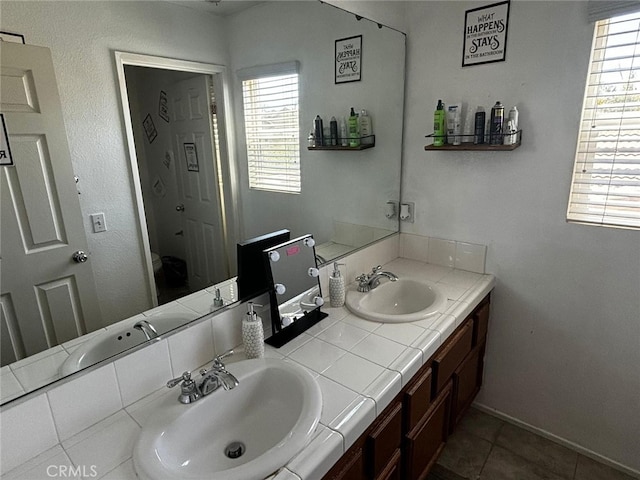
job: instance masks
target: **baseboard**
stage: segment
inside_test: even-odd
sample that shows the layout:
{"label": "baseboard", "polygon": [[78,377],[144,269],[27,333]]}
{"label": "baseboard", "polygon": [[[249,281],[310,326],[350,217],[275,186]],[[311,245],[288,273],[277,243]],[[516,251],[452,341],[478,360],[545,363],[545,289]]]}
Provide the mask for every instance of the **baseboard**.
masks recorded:
{"label": "baseboard", "polygon": [[495,409],[479,403],[475,402],[471,406],[481,411],[514,425],[557,443],[574,451],[582,455],[590,458],[633,477],[640,479],[640,472],[601,455],[582,446],[534,426],[528,424],[518,419],[501,412]]}

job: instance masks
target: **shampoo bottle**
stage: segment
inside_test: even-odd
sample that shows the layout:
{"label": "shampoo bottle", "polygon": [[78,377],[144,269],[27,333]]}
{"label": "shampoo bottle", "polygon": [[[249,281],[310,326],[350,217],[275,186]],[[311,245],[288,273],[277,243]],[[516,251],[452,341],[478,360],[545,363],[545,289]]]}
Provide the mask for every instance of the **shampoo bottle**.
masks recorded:
{"label": "shampoo bottle", "polygon": [[478,106],[475,114],[474,131],[474,144],[484,144],[485,130],[486,115],[483,106]]}
{"label": "shampoo bottle", "polygon": [[262,321],[254,311],[254,306],[253,302],[248,302],[248,311],[242,322],[242,336],[246,357],[250,359],[255,358],[262,358],[264,355],[264,333]]}
{"label": "shampoo bottle", "polygon": [[329,279],[330,307],[340,307],[344,305],[345,301],[345,283],[344,278],[339,270],[339,266],[344,265],[334,262],[334,270]]}
{"label": "shampoo bottle", "polygon": [[341,146],[346,147],[348,146],[348,142],[347,123],[343,116],[340,120],[340,127],[339,142],[338,142]]}
{"label": "shampoo bottle", "polygon": [[330,145],[335,147],[338,143],[338,126],[337,121],[335,117],[331,117],[330,124]]}
{"label": "shampoo bottle", "polygon": [[359,147],[360,143],[358,124],[358,117],[352,106],[351,109],[350,114],[348,122],[349,144],[350,147]]}
{"label": "shampoo bottle", "polygon": [[438,100],[437,108],[434,114],[434,138],[433,145],[437,147],[439,146],[443,146],[445,142],[446,130],[446,117],[444,107],[442,100]]}
{"label": "shampoo bottle", "polygon": [[360,115],[358,118],[359,122],[359,128],[361,140],[362,144],[370,145],[374,143],[372,134],[373,135],[371,119],[366,110],[362,109]]}

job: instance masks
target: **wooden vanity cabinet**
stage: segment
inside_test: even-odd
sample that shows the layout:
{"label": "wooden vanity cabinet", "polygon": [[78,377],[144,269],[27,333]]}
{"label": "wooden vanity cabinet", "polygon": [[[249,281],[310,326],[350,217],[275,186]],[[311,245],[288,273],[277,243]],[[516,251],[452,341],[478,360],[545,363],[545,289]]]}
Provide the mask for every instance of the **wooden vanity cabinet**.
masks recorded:
{"label": "wooden vanity cabinet", "polygon": [[473,401],[482,384],[484,357],[489,316],[489,296],[487,296],[448,338],[407,384],[399,394],[325,476],[325,480],[424,480],[439,456],[449,435]]}

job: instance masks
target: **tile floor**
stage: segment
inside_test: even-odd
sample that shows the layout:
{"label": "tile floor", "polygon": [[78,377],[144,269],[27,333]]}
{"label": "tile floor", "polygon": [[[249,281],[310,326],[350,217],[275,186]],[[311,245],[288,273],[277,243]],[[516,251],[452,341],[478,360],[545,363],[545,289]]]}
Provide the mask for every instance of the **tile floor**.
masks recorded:
{"label": "tile floor", "polygon": [[472,408],[465,415],[456,431],[449,439],[436,465],[426,480],[633,480],[627,475],[544,438]]}

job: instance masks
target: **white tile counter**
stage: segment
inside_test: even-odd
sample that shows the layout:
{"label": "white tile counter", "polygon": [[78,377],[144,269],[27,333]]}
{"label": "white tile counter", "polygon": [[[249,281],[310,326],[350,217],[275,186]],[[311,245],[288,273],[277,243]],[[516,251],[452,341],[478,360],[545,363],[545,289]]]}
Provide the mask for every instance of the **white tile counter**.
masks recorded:
{"label": "white tile counter", "polygon": [[[322,307],[328,317],[280,349],[267,346],[266,355],[298,363],[310,370],[317,379],[323,395],[323,410],[316,436],[307,447],[274,476],[273,480],[320,479],[384,409],[425,362],[495,285],[495,277],[401,258],[397,258],[384,266],[385,270],[404,276],[420,277],[435,283],[445,292],[449,300],[445,311],[426,320],[401,324],[382,324],[359,319],[344,308]],[[177,396],[176,392],[163,388],[143,397],[121,386],[119,396],[104,407],[108,409],[92,427],[79,431],[73,426],[77,419],[59,426],[60,411],[53,412],[60,442],[2,476],[7,479],[51,479],[51,468],[84,467],[86,476],[91,478],[136,479],[131,459],[132,445],[153,408],[153,404],[168,395]],[[114,374],[122,382],[124,362],[140,361],[149,362],[170,361],[161,377],[153,377],[159,387],[169,378],[169,372],[184,369],[189,360],[173,353],[183,351],[174,347],[181,338],[179,333],[154,348],[147,348],[97,370],[104,381],[91,377],[82,377],[99,388],[93,393],[108,396],[107,386],[112,384]],[[63,411],[67,403],[63,386],[47,394],[51,410]],[[188,329],[216,329],[217,316]],[[222,342],[233,346],[239,341],[236,332]],[[197,360],[211,355],[211,345],[204,345],[207,354],[194,356]],[[214,332],[214,351],[220,354],[225,345],[216,343]],[[244,358],[240,352],[228,365],[233,374],[233,362]],[[19,415],[20,405],[6,413]],[[153,352],[157,348],[166,349],[170,352]],[[68,387],[70,396],[75,388]],[[93,476],[92,467],[98,472]]]}

